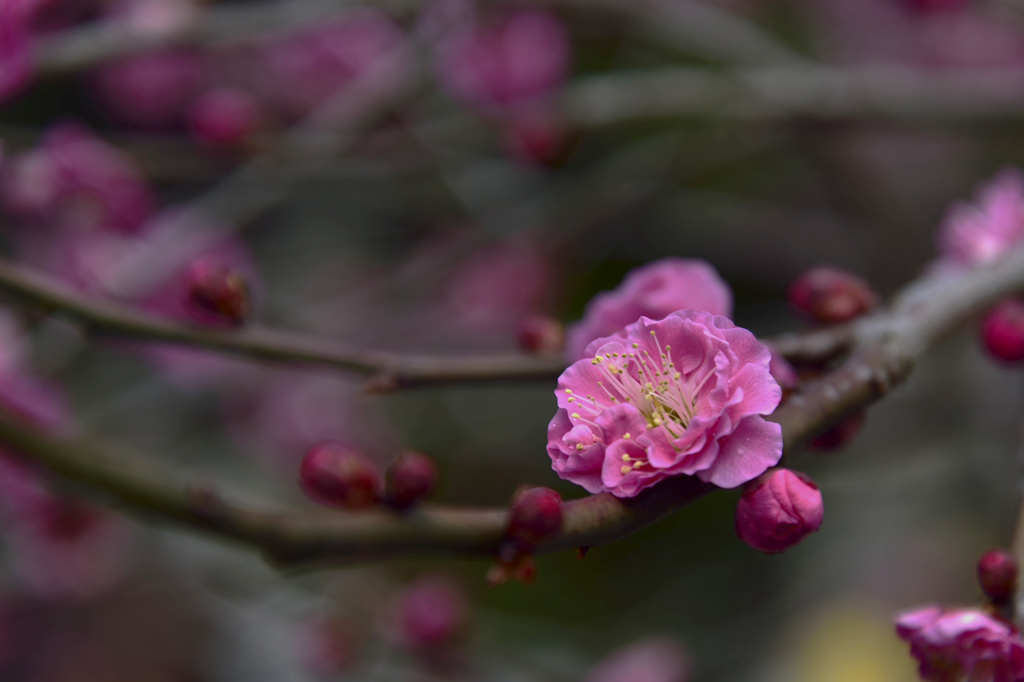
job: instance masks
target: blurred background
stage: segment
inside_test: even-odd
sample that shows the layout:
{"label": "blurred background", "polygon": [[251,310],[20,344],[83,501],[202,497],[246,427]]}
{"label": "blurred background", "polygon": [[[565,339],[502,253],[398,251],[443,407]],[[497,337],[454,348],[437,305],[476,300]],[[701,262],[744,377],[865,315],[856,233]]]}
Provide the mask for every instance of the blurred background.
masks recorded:
{"label": "blurred background", "polygon": [[[378,348],[446,353],[517,352],[517,328],[532,314],[577,321],[594,293],[615,287],[631,268],[669,255],[707,259],[734,289],[737,323],[762,337],[802,327],[785,305],[787,284],[812,265],[835,265],[859,273],[886,297],[920,274],[935,255],[935,233],[950,205],[970,198],[980,183],[1024,158],[1024,4],[1011,0],[561,0],[510,2],[361,0],[3,0],[0,4],[0,200],[5,255],[87,293],[181,320],[184,272],[199,258],[217,259],[244,273],[252,294],[252,322]],[[978,553],[1009,540],[1020,485],[1022,376],[985,358],[970,328],[931,353],[908,384],[869,412],[863,432],[843,451],[807,454],[797,462],[822,488],[828,514],[821,531],[784,555],[762,556],[735,538],[736,490],[718,493],[625,540],[588,552],[540,557],[536,583],[484,587],[487,561],[404,561],[299,573],[276,572],[247,550],[93,507],[73,484],[42,478],[0,458],[0,680],[42,682],[278,682],[321,679],[642,682],[899,682],[917,679],[907,648],[892,632],[891,613],[924,602],[974,603],[979,597],[973,574]],[[176,348],[88,339],[73,325],[11,304],[0,312],[0,401],[37,423],[74,425],[127,444],[184,474],[212,480],[245,497],[308,506],[295,481],[304,451],[323,438],[350,442],[383,466],[408,447],[430,454],[442,470],[436,502],[502,507],[521,483],[551,486],[570,500],[584,491],[557,478],[544,451],[554,383],[428,388],[378,395],[363,391],[365,378],[325,369],[289,369]],[[18,513],[25,495],[44,498],[42,518]]]}

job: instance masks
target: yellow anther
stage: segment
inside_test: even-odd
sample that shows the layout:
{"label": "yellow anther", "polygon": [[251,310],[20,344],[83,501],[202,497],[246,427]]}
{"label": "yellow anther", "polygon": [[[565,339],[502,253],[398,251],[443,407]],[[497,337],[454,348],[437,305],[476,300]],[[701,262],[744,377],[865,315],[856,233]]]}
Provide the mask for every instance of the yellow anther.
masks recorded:
{"label": "yellow anther", "polygon": [[638,343],[633,343],[632,346],[632,348],[637,349],[638,347]]}
{"label": "yellow anther", "polygon": [[580,451],[584,449],[584,445],[582,443],[578,443],[575,447],[577,451]]}
{"label": "yellow anther", "polygon": [[565,393],[570,394],[571,394],[574,392],[570,389],[565,389]]}
{"label": "yellow anther", "polygon": [[623,454],[621,459],[625,462],[629,462],[631,458],[630,457],[629,455],[625,454]]}
{"label": "yellow anther", "polygon": [[581,418],[579,413],[573,413],[570,415],[574,418]]}
{"label": "yellow anther", "polygon": [[628,474],[632,469],[632,467],[628,465],[623,465],[620,470],[622,474]]}
{"label": "yellow anther", "polygon": [[576,399],[575,397],[570,397],[567,401],[569,403],[571,403],[577,400]]}
{"label": "yellow anther", "polygon": [[631,433],[628,432],[624,434],[623,438],[626,439],[630,439],[631,437]]}

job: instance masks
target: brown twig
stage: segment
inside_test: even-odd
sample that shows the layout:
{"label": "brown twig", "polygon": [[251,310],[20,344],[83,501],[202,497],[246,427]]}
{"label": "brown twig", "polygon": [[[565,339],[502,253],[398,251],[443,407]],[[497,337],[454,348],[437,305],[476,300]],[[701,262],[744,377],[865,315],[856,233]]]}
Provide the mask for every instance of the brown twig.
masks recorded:
{"label": "brown twig", "polygon": [[[412,556],[492,556],[504,533],[504,510],[425,507],[408,516],[381,511],[360,514],[269,510],[235,502],[206,488],[175,483],[173,477],[142,464],[142,459],[78,438],[54,438],[4,418],[0,418],[0,440],[60,475],[84,484],[131,512],[149,516],[254,547],[276,564],[288,566],[385,559]],[[908,288],[889,309],[857,327],[852,355],[837,371],[807,386],[770,417],[782,425],[786,458],[798,453],[809,440],[851,414],[865,409],[907,378],[919,358],[939,339],[1003,296],[1024,289],[1024,247],[991,266],[957,276],[923,279]],[[605,544],[630,534],[688,505],[714,489],[691,477],[674,477],[628,500],[602,494],[568,502],[563,533],[537,549],[542,552]]]}

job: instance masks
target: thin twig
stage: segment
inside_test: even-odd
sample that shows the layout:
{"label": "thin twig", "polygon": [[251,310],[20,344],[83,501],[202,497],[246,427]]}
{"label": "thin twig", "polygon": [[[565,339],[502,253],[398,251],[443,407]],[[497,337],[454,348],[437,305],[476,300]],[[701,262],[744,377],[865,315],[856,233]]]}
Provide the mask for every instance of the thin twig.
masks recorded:
{"label": "thin twig", "polygon": [[[141,458],[78,438],[48,436],[5,418],[0,418],[0,440],[60,475],[83,484],[129,511],[211,534],[259,549],[270,561],[283,566],[362,561],[417,556],[492,556],[503,536],[505,520],[504,510],[425,507],[409,516],[380,511],[359,514],[269,510],[235,502],[208,487],[175,483],[174,477],[146,466]],[[904,382],[924,352],[975,314],[1010,293],[1024,289],[1024,247],[991,266],[957,276],[923,279],[907,288],[890,309],[858,327],[851,357],[837,371],[806,387],[777,410],[770,418],[782,425],[786,459],[800,451],[809,440],[851,414],[861,411]],[[619,499],[605,493],[566,503],[566,523],[560,535],[537,549],[542,552],[605,544],[640,530],[714,490],[693,477],[676,476],[630,499]]]}

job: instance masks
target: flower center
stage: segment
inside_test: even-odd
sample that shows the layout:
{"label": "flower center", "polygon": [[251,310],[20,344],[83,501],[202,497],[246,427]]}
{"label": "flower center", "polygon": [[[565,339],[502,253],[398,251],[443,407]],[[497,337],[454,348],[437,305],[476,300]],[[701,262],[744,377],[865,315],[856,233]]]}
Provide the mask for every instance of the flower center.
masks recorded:
{"label": "flower center", "polygon": [[[698,395],[701,389],[714,373],[713,369],[708,370],[698,379],[699,368],[685,376],[677,370],[671,356],[671,345],[666,345],[663,350],[654,330],[650,332],[657,349],[655,355],[646,349],[640,350],[638,343],[632,343],[633,352],[596,355],[590,362],[599,366],[606,381],[598,381],[611,403],[618,403],[620,399],[633,405],[645,418],[650,428],[664,426],[673,438],[679,438],[697,413]],[[591,396],[587,396],[594,408],[570,397],[570,401],[597,413],[601,405]]]}

